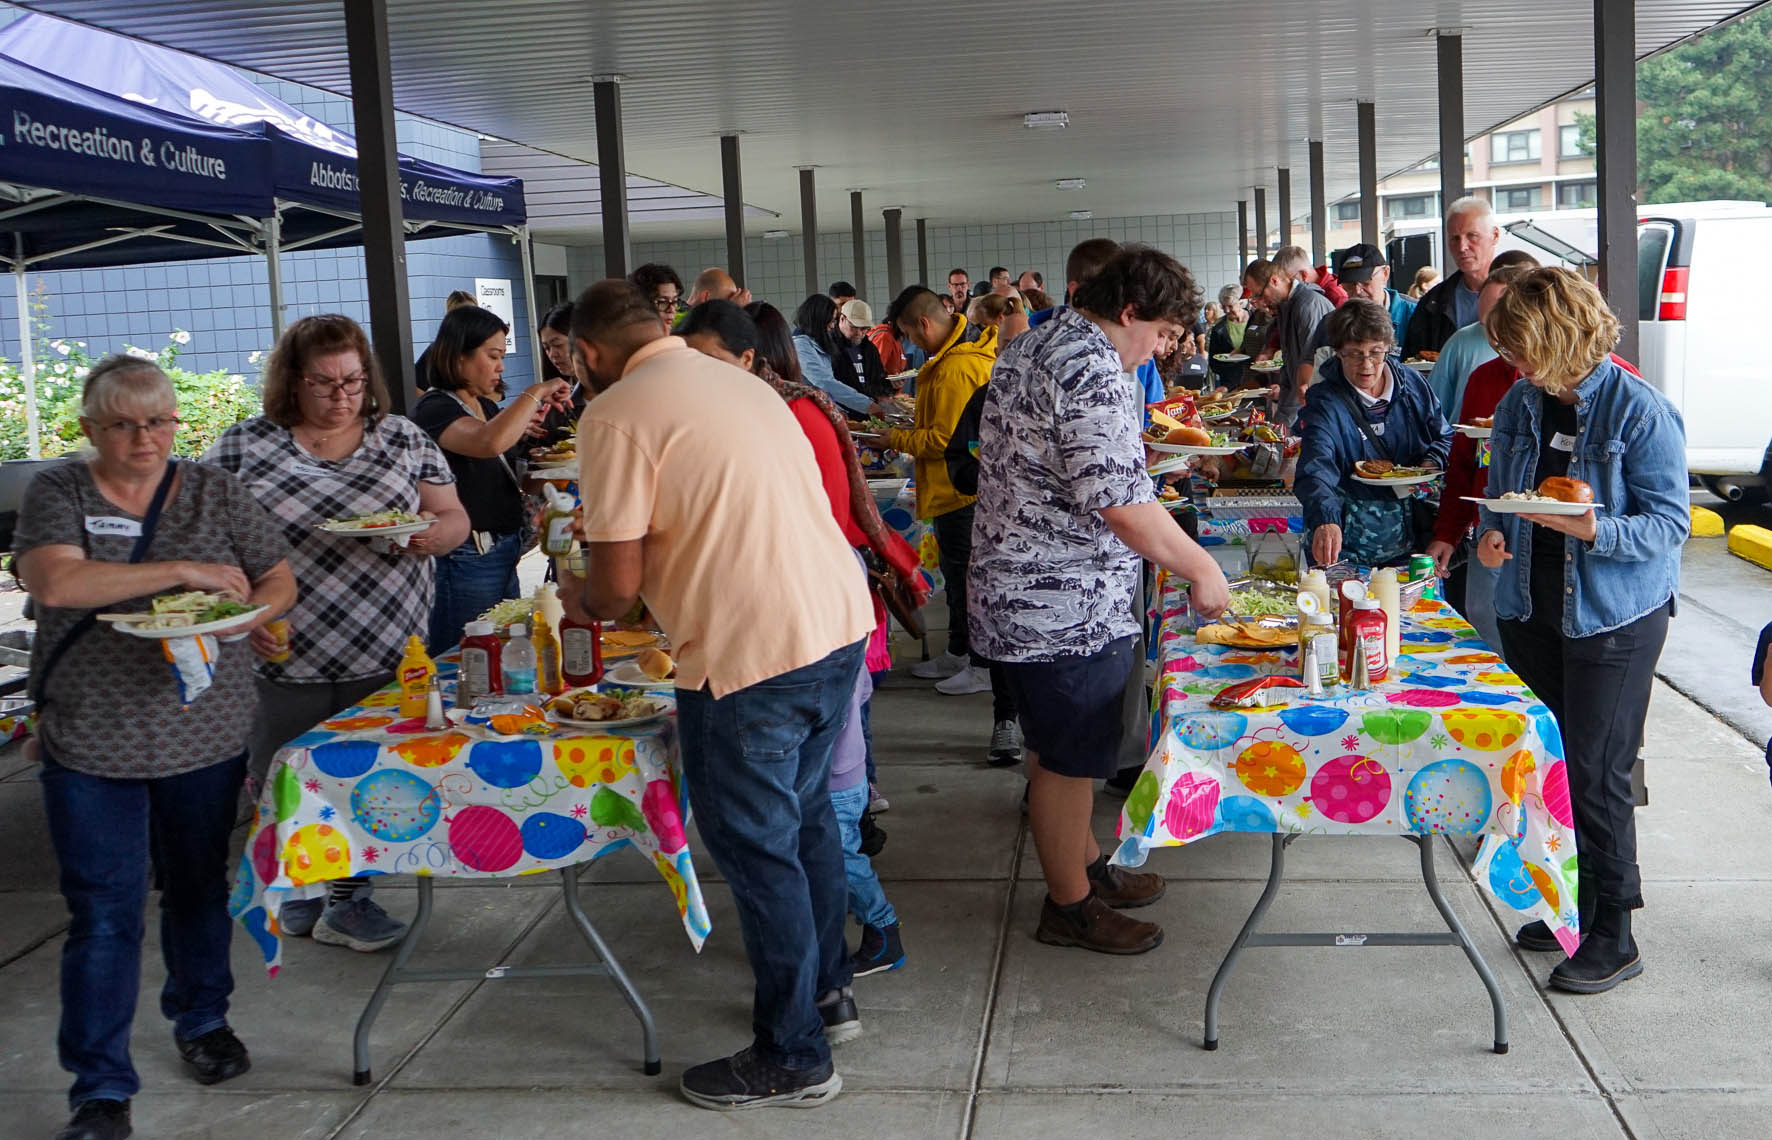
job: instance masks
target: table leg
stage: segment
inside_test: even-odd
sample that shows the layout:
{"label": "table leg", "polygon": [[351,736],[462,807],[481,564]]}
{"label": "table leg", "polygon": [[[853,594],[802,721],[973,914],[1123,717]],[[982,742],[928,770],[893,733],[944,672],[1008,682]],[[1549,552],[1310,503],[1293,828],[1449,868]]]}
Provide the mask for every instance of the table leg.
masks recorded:
{"label": "table leg", "polygon": [[1423,879],[1428,894],[1459,945],[1483,982],[1491,1001],[1494,1020],[1494,1053],[1505,1054],[1509,1051],[1507,1014],[1504,1000],[1495,977],[1441,891],[1433,861],[1433,836],[1423,835],[1408,837],[1419,846]]}
{"label": "table leg", "polygon": [[1270,874],[1265,888],[1215,974],[1208,992],[1204,1018],[1204,1034],[1203,1047],[1209,1051],[1218,1049],[1217,1015],[1221,996],[1236,963],[1249,940],[1270,907],[1283,878],[1285,846],[1295,837],[1276,833],[1272,837],[1272,852]]}
{"label": "table leg", "polygon": [[372,1079],[369,1052],[369,1037],[372,1026],[405,964],[410,958],[432,914],[433,898],[433,883],[430,877],[421,875],[417,879],[417,910],[406,934],[396,948],[388,965],[358,1020],[353,1039],[353,1084],[359,1086],[368,1085]]}
{"label": "table leg", "polygon": [[578,897],[578,865],[561,868],[565,903],[568,913],[641,1024],[643,1035],[645,1075],[659,1075],[662,1070],[655,1024],[649,1009],[589,919]]}

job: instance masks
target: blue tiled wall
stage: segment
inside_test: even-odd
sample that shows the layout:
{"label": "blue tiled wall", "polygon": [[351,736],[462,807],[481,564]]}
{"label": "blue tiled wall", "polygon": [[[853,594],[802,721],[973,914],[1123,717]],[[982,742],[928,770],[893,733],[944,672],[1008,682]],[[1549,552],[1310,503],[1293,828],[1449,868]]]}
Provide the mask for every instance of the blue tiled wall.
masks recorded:
{"label": "blue tiled wall", "polygon": [[[248,355],[272,346],[266,262],[262,258],[237,257],[92,270],[30,273],[27,280],[33,292],[43,284],[53,336],[86,341],[94,355],[133,344],[156,351],[173,329],[182,327],[192,335],[180,362],[195,370],[219,369],[257,377]],[[531,382],[530,331],[524,316],[528,303],[519,250],[509,239],[489,235],[463,234],[408,244],[407,256],[414,343],[420,351],[432,339],[447,295],[456,288],[472,291],[474,277],[505,278],[517,286],[517,322],[505,378],[513,390]],[[287,252],[282,259],[286,321],[317,313],[340,312],[368,325],[368,302],[360,249]],[[397,126],[400,150],[412,156],[476,172],[481,168],[476,134],[401,113]],[[349,131],[353,121],[348,98],[266,77],[249,76],[266,91],[329,125]],[[16,360],[19,347],[14,289],[0,290],[0,354]],[[0,26],[17,16],[16,10],[0,9]]]}

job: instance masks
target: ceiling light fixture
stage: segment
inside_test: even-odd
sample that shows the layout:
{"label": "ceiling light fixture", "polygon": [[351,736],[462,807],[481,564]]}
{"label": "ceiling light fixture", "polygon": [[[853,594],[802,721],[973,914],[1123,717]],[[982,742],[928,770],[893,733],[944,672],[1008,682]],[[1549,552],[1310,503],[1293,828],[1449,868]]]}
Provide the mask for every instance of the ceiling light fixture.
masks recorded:
{"label": "ceiling light fixture", "polygon": [[1094,216],[1092,210],[1083,209],[1070,211],[1069,218],[1075,221],[1091,220]]}
{"label": "ceiling light fixture", "polygon": [[1058,111],[1039,111],[1027,113],[1024,117],[1024,126],[1028,129],[1062,129],[1068,126],[1069,121],[1068,111],[1056,110]]}
{"label": "ceiling light fixture", "polygon": [[1057,180],[1056,187],[1061,190],[1080,190],[1085,188],[1087,181],[1083,178],[1066,178]]}
{"label": "ceiling light fixture", "polygon": [[782,229],[765,230],[762,236],[766,239],[772,240],[784,238],[790,236],[790,231]]}

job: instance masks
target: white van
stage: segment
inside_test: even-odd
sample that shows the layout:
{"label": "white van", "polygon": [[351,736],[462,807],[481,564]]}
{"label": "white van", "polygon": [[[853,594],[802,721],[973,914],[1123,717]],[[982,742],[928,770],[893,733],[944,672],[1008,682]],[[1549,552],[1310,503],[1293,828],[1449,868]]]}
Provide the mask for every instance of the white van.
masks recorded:
{"label": "white van", "polygon": [[1682,411],[1686,428],[1688,467],[1713,492],[1731,501],[1750,495],[1764,499],[1772,472],[1772,382],[1755,334],[1769,322],[1761,277],[1772,264],[1772,206],[1751,201],[1640,206],[1638,232],[1639,364],[1645,377],[1658,386]]}
{"label": "white van", "polygon": [[[1637,295],[1639,327],[1639,369],[1681,409],[1686,429],[1688,470],[1719,496],[1734,502],[1748,496],[1765,499],[1772,484],[1772,375],[1751,334],[1772,320],[1762,298],[1767,291],[1760,278],[1772,268],[1772,207],[1762,202],[1712,201],[1639,206]],[[1498,249],[1526,248],[1546,264],[1564,264],[1592,274],[1597,246],[1597,211],[1590,208],[1497,216],[1504,233]]]}

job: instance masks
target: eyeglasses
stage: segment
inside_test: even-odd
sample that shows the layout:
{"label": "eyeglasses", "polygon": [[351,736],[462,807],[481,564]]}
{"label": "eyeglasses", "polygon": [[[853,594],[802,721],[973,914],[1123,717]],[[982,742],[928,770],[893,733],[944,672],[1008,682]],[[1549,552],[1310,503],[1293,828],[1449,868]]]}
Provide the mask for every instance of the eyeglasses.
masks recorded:
{"label": "eyeglasses", "polygon": [[145,431],[153,435],[168,434],[176,430],[182,421],[178,416],[155,416],[144,422],[120,420],[99,425],[99,429],[109,436],[118,437],[132,436],[138,432]]}
{"label": "eyeglasses", "polygon": [[1389,354],[1387,350],[1374,353],[1358,354],[1343,352],[1339,352],[1335,355],[1347,365],[1356,366],[1363,364],[1371,364],[1383,362]]}
{"label": "eyeglasses", "polygon": [[1491,346],[1499,357],[1510,364],[1517,364],[1518,360],[1517,356],[1511,351],[1491,341]]}
{"label": "eyeglasses", "polygon": [[655,310],[661,313],[673,313],[678,309],[678,298],[656,297],[652,303]]}
{"label": "eyeglasses", "polygon": [[317,395],[328,396],[339,394],[356,395],[363,391],[367,382],[367,376],[358,375],[336,380],[331,378],[310,376],[304,378],[309,390]]}

